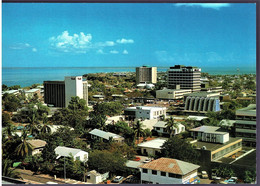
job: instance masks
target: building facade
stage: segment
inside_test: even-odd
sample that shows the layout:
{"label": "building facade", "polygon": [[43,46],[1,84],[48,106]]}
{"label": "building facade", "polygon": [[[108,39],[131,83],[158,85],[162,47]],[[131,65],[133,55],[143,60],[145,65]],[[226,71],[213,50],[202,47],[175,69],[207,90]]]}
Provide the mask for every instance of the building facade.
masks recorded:
{"label": "building facade", "polygon": [[143,66],[141,67],[136,67],[136,84],[143,83],[157,83],[157,67],[153,67]]}
{"label": "building facade", "polygon": [[146,163],[140,166],[141,178],[141,184],[193,184],[197,182],[197,171],[200,166],[190,163],[175,159],[165,158],[160,158],[158,159],[148,163]]}
{"label": "building facade", "polygon": [[157,90],[156,93],[156,98],[158,99],[167,100],[182,99],[185,93],[186,94],[190,93],[193,91],[190,89],[178,89],[180,90],[176,89],[164,89],[162,90]]}
{"label": "building facade", "polygon": [[128,120],[140,119],[143,120],[159,119],[162,115],[166,116],[166,107],[153,107],[143,106],[139,106],[137,107],[129,107],[124,110],[125,119]]}
{"label": "building facade", "polygon": [[201,69],[196,67],[187,66],[179,65],[175,65],[174,67],[170,67],[170,68],[168,71],[168,88],[171,89],[176,89],[176,85],[180,85],[180,89],[191,89],[193,92],[202,90],[201,89],[201,80],[200,82],[201,76]]}
{"label": "building facade", "polygon": [[65,107],[65,82],[63,81],[44,81],[44,101],[46,104],[50,104],[55,106],[56,107]]}
{"label": "building facade", "polygon": [[248,145],[246,146],[251,146],[255,147],[256,145],[256,104],[250,104],[249,106],[245,108],[239,109],[236,112],[236,120],[234,124],[234,132],[236,137],[241,137],[243,140],[243,144]]}
{"label": "building facade", "polygon": [[[167,122],[162,121],[158,121],[153,127],[153,130],[157,131],[157,133],[164,134],[169,134],[169,133],[166,128],[166,126]],[[185,126],[180,123],[175,124],[177,125],[177,128],[173,128],[174,132],[173,130],[173,135],[179,134],[185,131]]]}
{"label": "building facade", "polygon": [[88,105],[88,85],[87,81],[83,81],[83,80],[82,76],[67,76],[64,81],[44,81],[44,101],[46,104],[50,104],[55,106],[56,107],[66,107],[68,106],[70,101],[71,101],[71,97],[75,97],[77,96],[81,99],[87,100],[86,101],[86,105]]}

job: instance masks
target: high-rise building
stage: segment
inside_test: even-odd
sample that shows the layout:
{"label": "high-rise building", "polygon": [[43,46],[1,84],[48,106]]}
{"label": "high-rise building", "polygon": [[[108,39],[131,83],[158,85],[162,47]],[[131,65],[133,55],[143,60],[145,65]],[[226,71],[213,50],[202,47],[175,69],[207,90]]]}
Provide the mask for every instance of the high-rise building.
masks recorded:
{"label": "high-rise building", "polygon": [[137,84],[142,83],[157,83],[157,67],[141,66],[143,67],[136,67],[136,82]]}
{"label": "high-rise building", "polygon": [[88,104],[88,86],[87,81],[83,81],[83,80],[82,76],[66,76],[64,81],[44,81],[44,102],[47,104],[51,104],[55,106],[56,107],[66,107],[68,106],[70,101],[71,101],[71,97],[75,97],[77,96],[82,99],[86,100],[87,106]]}
{"label": "high-rise building", "polygon": [[175,65],[174,67],[170,67],[170,68],[168,71],[168,88],[171,89],[176,89],[177,86],[180,85],[180,89],[191,89],[193,92],[202,90],[201,89],[201,84],[200,80],[201,76],[201,69],[196,67],[179,65]]}

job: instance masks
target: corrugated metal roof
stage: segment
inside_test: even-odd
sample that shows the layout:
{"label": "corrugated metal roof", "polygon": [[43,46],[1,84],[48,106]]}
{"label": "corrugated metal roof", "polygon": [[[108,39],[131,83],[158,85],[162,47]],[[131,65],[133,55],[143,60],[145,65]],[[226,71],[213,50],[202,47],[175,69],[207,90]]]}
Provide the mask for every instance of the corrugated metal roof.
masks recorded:
{"label": "corrugated metal roof", "polygon": [[[61,146],[59,146],[55,148],[55,152],[57,155],[62,156],[69,157],[71,153],[72,156],[74,156],[78,153],[82,151],[81,149],[72,148]],[[84,150],[83,152],[85,152]]]}
{"label": "corrugated metal roof", "polygon": [[46,141],[41,140],[37,139],[33,140],[27,140],[27,142],[31,144],[34,148],[38,148],[43,147],[47,144]]}
{"label": "corrugated metal roof", "polygon": [[190,163],[175,159],[167,158],[161,158],[142,165],[139,167],[154,170],[156,170],[166,172],[180,175],[184,175],[199,168],[201,166]]}
{"label": "corrugated metal roof", "polygon": [[158,138],[153,140],[152,140],[145,142],[144,142],[140,144],[138,144],[138,147],[145,147],[150,148],[161,149],[161,147],[165,142],[166,140]]}
{"label": "corrugated metal roof", "polygon": [[110,132],[106,132],[98,129],[95,129],[89,132],[89,133],[96,136],[103,138],[107,140],[109,140],[110,137],[114,138],[112,139],[119,138],[124,138],[122,137],[121,136]]}

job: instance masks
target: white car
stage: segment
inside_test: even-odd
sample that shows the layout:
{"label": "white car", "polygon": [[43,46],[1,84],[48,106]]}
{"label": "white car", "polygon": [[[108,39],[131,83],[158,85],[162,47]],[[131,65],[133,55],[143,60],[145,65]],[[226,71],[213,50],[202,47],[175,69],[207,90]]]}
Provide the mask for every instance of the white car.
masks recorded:
{"label": "white car", "polygon": [[151,159],[150,158],[146,158],[145,161],[142,162],[145,163],[151,162]]}

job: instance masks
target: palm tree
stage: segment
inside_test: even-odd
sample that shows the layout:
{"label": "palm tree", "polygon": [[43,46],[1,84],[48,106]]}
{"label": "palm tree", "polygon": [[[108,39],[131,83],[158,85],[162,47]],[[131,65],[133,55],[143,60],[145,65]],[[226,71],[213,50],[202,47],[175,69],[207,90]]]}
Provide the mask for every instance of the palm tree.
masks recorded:
{"label": "palm tree", "polygon": [[33,149],[33,146],[29,143],[28,143],[26,139],[27,137],[27,133],[24,129],[21,137],[21,144],[18,145],[16,149],[16,151],[17,155],[23,158],[29,155],[30,151],[31,153]]}
{"label": "palm tree", "polygon": [[36,124],[37,120],[36,115],[33,113],[31,118],[29,117],[28,116],[29,124],[27,125],[29,129],[29,133],[32,135],[39,134],[39,130],[37,126],[37,122]]}
{"label": "palm tree", "polygon": [[169,117],[171,118],[167,119],[167,123],[165,124],[167,132],[171,135],[169,136],[172,137],[173,131],[175,131],[176,128],[178,131],[178,126],[174,121],[173,117]]}
{"label": "palm tree", "polygon": [[48,119],[46,114],[44,112],[43,117],[43,124],[44,124],[41,129],[41,134],[50,134],[51,132],[51,128],[47,125],[49,124]]}
{"label": "palm tree", "polygon": [[134,125],[134,128],[133,126],[135,136],[139,142],[139,138],[144,135],[144,131],[142,127],[143,127],[142,123],[138,120]]}
{"label": "palm tree", "polygon": [[3,134],[7,136],[10,141],[13,137],[13,133],[15,132],[15,128],[12,124],[8,124],[6,128],[5,126],[3,133],[5,133]]}
{"label": "palm tree", "polygon": [[21,178],[20,173],[16,171],[14,170],[16,169],[11,168],[12,164],[12,161],[8,159],[4,159],[6,160],[3,160],[2,169],[2,176],[13,178]]}

